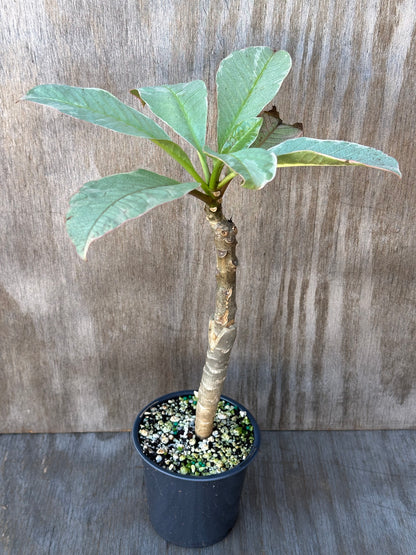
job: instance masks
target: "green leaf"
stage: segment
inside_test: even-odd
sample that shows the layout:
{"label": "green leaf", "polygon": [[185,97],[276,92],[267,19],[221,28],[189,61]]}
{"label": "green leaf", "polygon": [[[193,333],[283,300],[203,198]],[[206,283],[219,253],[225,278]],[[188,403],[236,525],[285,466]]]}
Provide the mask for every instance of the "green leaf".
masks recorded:
{"label": "green leaf", "polygon": [[100,89],[85,89],[63,85],[42,85],[31,90],[24,98],[38,103],[53,107],[66,114],[122,133],[149,139],[162,148],[177,161],[199,182],[203,181],[196,171],[189,158],[180,146],[170,140],[169,136],[152,120],[124,104],[108,92]]}
{"label": "green leaf", "polygon": [[303,126],[299,123],[292,125],[283,124],[275,107],[270,110],[261,112],[259,116],[263,118],[263,123],[257,137],[256,141],[254,142],[253,147],[261,147],[265,149],[269,149],[284,141],[303,136]]}
{"label": "green leaf", "polygon": [[70,200],[70,209],[67,215],[67,230],[80,256],[85,259],[88,248],[91,242],[117,227],[126,221],[141,215],[158,205],[180,198],[195,188],[195,183],[180,183],[170,178],[145,170],[141,169],[132,172],[113,175],[94,181],[86,183]]}
{"label": "green leaf", "polygon": [[226,153],[241,150],[250,146],[255,141],[260,129],[262,125],[262,119],[257,117],[251,118],[243,122],[235,128],[232,134],[223,147],[222,152]]}
{"label": "green leaf", "polygon": [[393,157],[389,156],[382,152],[373,148],[355,143],[333,140],[322,140],[311,138],[303,137],[300,138],[288,140],[270,149],[269,152],[273,152],[277,157],[277,163],[278,167],[302,166],[366,166],[391,172],[401,177],[401,173],[399,169],[398,163]]}
{"label": "green leaf", "polygon": [[221,161],[227,165],[231,170],[241,175],[244,181],[243,186],[249,189],[259,189],[274,178],[276,171],[276,158],[272,153],[263,149],[258,149],[250,148],[227,154],[217,153],[206,147],[205,152],[211,157]]}
{"label": "green leaf", "polygon": [[277,93],[291,66],[291,59],[289,54],[285,51],[274,52],[270,47],[250,47],[232,53],[221,62],[217,74],[218,121],[217,128],[219,152],[222,152],[225,144],[229,141],[236,127],[247,119],[257,116],[267,103],[271,101]]}
{"label": "green leaf", "polygon": [[165,122],[177,133],[191,144],[201,153],[205,144],[205,140],[207,120],[207,91],[205,83],[199,80],[172,85],[139,88],[137,91],[140,97],[149,107],[151,111]]}
{"label": "green leaf", "polygon": [[35,87],[29,91],[23,99],[55,108],[61,112],[82,120],[125,134],[149,139],[170,140],[169,136],[151,119],[123,103],[107,91],[101,89],[73,87],[65,85],[48,84]]}

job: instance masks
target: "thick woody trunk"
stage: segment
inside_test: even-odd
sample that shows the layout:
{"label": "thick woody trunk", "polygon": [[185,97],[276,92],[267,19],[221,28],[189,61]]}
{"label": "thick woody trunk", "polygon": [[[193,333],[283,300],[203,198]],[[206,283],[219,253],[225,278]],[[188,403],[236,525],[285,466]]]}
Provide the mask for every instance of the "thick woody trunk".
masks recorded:
{"label": "thick woody trunk", "polygon": [[235,318],[236,308],[235,293],[237,260],[235,252],[237,243],[236,236],[237,230],[232,221],[225,218],[220,205],[213,207],[206,207],[206,214],[213,232],[217,258],[216,281],[217,279],[215,315],[210,319],[208,339],[209,344],[198,395],[195,426],[197,437],[206,438],[210,436],[212,432],[214,419],[226,376],[231,351],[236,335]]}

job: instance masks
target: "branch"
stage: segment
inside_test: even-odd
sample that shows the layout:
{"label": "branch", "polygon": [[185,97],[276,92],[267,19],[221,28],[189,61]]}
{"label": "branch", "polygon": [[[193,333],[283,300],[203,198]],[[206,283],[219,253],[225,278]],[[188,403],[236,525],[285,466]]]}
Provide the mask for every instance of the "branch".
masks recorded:
{"label": "branch", "polygon": [[193,196],[204,202],[204,203],[208,205],[212,205],[213,203],[213,199],[208,195],[196,189],[193,190],[188,193],[188,194]]}

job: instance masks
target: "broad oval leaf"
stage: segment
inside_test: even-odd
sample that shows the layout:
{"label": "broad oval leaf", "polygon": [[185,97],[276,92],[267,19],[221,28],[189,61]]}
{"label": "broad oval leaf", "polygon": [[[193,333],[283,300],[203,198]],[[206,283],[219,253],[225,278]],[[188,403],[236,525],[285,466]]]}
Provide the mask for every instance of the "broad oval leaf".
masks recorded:
{"label": "broad oval leaf", "polygon": [[223,147],[222,152],[226,153],[244,149],[249,147],[256,139],[262,125],[262,118],[256,117],[247,120],[238,125],[234,130],[232,134]]}
{"label": "broad oval leaf", "polygon": [[141,215],[158,205],[180,198],[195,188],[196,183],[180,183],[170,178],[145,170],[141,169],[133,172],[113,175],[94,181],[86,183],[70,200],[70,208],[67,214],[67,231],[73,242],[79,255],[85,259],[88,248],[91,242],[117,227],[126,221]]}
{"label": "broad oval leaf", "polygon": [[195,147],[198,151],[202,152],[205,144],[205,140],[207,120],[207,91],[205,83],[201,80],[197,80],[186,83],[151,87],[139,88],[137,91],[142,100],[147,103],[151,111],[165,122],[177,133]]}
{"label": "broad oval leaf", "polygon": [[274,178],[276,171],[276,157],[270,152],[260,148],[260,149],[251,148],[226,154],[213,152],[211,149],[206,148],[205,151],[211,157],[222,161],[232,170],[240,175],[244,181],[242,185],[246,188],[251,189],[260,189]]}
{"label": "broad oval leaf", "polygon": [[123,103],[107,91],[95,88],[83,88],[64,85],[48,84],[35,87],[26,94],[23,99],[52,107],[67,115],[125,134],[149,139],[170,140],[168,136],[156,122]]}
{"label": "broad oval leaf", "polygon": [[300,138],[288,140],[270,149],[269,152],[273,152],[277,157],[277,167],[305,166],[366,166],[391,172],[401,177],[398,162],[392,157],[380,151],[373,148],[355,143],[335,140],[322,140],[311,138],[304,137]]}
{"label": "broad oval leaf", "polygon": [[254,142],[253,147],[260,147],[265,149],[269,149],[279,144],[284,141],[303,136],[303,128],[302,124],[298,123],[291,125],[284,124],[280,118],[275,106],[270,110],[261,112],[259,116],[263,118],[263,123],[258,134],[256,141]]}
{"label": "broad oval leaf", "polygon": [[244,121],[258,115],[265,105],[274,98],[291,67],[291,59],[289,54],[282,50],[275,53],[270,47],[249,47],[242,50],[235,51],[222,61],[218,70],[216,80],[217,84],[218,116],[217,132],[218,136],[218,148],[221,153],[225,145],[232,135],[236,127]]}

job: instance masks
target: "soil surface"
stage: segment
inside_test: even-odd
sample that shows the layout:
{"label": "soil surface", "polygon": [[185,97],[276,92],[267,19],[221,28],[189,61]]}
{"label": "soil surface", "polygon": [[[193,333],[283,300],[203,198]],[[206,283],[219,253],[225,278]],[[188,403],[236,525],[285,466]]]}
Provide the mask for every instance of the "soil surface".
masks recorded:
{"label": "soil surface", "polygon": [[197,400],[195,394],[171,399],[154,406],[144,413],[138,435],[140,444],[145,455],[154,462],[160,466],[171,471],[185,475],[204,476],[221,473],[234,467],[243,461],[249,454],[254,440],[253,427],[245,411],[227,401],[221,400],[216,415],[212,434],[208,439],[200,440],[195,433],[195,411]]}

